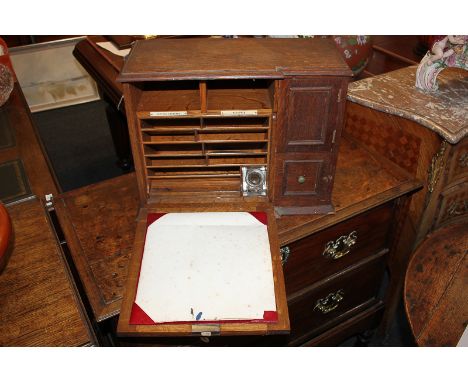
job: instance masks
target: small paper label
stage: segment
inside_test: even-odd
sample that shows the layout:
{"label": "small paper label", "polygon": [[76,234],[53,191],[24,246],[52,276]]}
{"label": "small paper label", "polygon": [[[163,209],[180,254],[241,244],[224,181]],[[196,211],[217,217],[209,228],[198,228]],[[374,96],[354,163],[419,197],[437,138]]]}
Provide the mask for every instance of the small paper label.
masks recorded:
{"label": "small paper label", "polygon": [[221,113],[222,116],[247,116],[258,115],[257,110],[222,110]]}
{"label": "small paper label", "polygon": [[176,116],[183,116],[187,115],[187,111],[168,111],[166,112],[151,112],[149,113],[151,117],[159,117]]}

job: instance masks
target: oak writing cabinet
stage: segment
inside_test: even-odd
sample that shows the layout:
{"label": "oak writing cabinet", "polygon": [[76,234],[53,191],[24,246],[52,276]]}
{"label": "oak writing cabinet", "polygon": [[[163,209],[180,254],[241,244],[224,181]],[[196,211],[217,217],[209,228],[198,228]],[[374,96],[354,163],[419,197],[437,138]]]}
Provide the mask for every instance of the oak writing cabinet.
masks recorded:
{"label": "oak writing cabinet", "polygon": [[[344,97],[351,72],[329,40],[271,39],[214,39],[156,40],[136,42],[118,80],[123,83],[126,111],[138,185],[142,221],[137,227],[134,255],[131,261],[119,323],[119,332],[124,335],[137,336],[197,335],[201,333],[230,334],[280,334],[289,332],[289,320],[277,233],[274,216],[285,215],[334,213],[331,197],[345,104]],[[208,327],[197,322],[142,324],[134,320],[136,301],[142,293],[138,283],[144,269],[149,227],[144,218],[156,213],[221,212],[235,212],[266,213],[271,254],[271,263],[277,318],[250,322],[222,322]],[[261,168],[265,175],[263,191],[253,195],[242,191],[245,168]]]}
{"label": "oak writing cabinet", "polygon": [[142,203],[164,200],[170,194],[170,200],[194,200],[193,194],[205,200],[240,200],[240,166],[266,165],[268,173],[268,194],[266,200],[271,201],[279,214],[329,213],[333,211],[330,198],[343,119],[346,89],[351,72],[329,40],[275,39],[215,39],[157,40],[137,42],[120,75],[119,81],[123,82],[132,146]]}

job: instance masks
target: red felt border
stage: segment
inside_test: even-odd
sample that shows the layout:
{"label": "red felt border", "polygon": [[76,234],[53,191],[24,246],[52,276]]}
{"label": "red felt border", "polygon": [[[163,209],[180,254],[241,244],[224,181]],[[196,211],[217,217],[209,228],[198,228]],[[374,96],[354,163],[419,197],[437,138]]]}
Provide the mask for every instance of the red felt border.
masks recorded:
{"label": "red felt border", "polygon": [[[134,325],[151,325],[174,324],[195,324],[199,323],[208,324],[233,323],[241,323],[278,322],[278,313],[275,311],[264,311],[263,319],[249,320],[229,320],[207,321],[204,320],[194,321],[160,322],[156,323],[150,318],[138,304],[134,300],[129,320],[129,324]],[[248,212],[264,225],[268,225],[268,215],[264,212]],[[154,222],[167,213],[151,213],[147,215],[147,229]],[[145,243],[146,241],[146,232],[145,234]],[[137,286],[136,290],[138,290],[138,281]],[[140,272],[141,270],[141,264],[140,266]]]}

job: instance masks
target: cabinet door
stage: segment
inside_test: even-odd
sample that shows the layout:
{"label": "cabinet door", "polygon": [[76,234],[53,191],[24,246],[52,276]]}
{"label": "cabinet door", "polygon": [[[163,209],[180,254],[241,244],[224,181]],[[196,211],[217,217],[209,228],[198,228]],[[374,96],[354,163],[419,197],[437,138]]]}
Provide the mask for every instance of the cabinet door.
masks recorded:
{"label": "cabinet door", "polygon": [[280,126],[277,145],[277,151],[282,153],[293,152],[305,152],[330,150],[341,131],[346,92],[347,80],[340,78],[317,77],[319,78],[294,78],[281,81],[281,85],[279,101],[278,125]]}

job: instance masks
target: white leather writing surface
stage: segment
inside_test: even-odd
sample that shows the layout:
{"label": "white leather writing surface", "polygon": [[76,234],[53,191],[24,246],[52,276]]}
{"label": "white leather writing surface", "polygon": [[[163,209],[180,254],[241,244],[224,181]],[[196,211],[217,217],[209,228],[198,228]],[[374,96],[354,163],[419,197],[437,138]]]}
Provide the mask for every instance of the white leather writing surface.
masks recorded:
{"label": "white leather writing surface", "polygon": [[135,301],[154,322],[241,320],[261,320],[265,311],[276,311],[271,255],[267,227],[250,214],[245,212],[206,212],[202,213],[168,213],[158,219],[148,227],[137,292]]}

